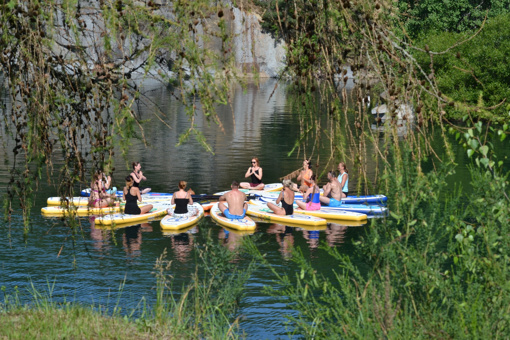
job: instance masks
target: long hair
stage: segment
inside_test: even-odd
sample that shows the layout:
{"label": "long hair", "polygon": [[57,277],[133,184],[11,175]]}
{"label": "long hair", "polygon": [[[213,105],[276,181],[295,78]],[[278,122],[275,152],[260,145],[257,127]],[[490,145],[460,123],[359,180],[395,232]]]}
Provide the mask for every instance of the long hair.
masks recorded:
{"label": "long hair", "polygon": [[132,166],[133,170],[134,170],[136,166],[140,164],[140,162],[132,162]]}
{"label": "long hair", "polygon": [[259,165],[260,167],[259,159],[256,157],[252,157],[252,160],[255,160],[258,167]]}
{"label": "long hair", "polygon": [[133,179],[130,175],[125,178],[126,183],[126,187],[130,188],[133,184]]}

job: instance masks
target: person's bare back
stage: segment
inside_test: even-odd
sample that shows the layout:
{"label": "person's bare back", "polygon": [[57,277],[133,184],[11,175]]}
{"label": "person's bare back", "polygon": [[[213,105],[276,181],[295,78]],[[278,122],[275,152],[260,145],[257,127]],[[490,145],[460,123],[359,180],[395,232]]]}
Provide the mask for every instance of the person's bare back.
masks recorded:
{"label": "person's bare back", "polygon": [[324,196],[340,201],[342,196],[341,195],[341,189],[340,184],[334,173],[330,172],[329,171],[328,176],[329,182],[324,191]]}
{"label": "person's bare back", "polygon": [[[239,185],[235,180],[231,186],[232,190],[226,193],[219,198],[220,204],[219,202],[219,207],[223,214],[227,208],[230,215],[244,216],[245,212],[245,209],[247,209],[246,196],[243,192],[239,191]],[[228,208],[221,202],[226,201],[228,204]]]}

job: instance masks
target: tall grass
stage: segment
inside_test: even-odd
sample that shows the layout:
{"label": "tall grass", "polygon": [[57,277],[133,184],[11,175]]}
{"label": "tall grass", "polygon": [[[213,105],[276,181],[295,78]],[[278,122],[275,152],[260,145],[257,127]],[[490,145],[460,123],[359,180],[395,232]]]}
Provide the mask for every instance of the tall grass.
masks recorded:
{"label": "tall grass", "polygon": [[[454,166],[450,164],[431,174],[412,173],[396,166],[387,176],[393,194],[390,198],[392,214],[389,219],[373,221],[363,237],[354,242],[358,257],[365,258],[364,263],[355,265],[351,260],[353,254],[342,254],[337,249],[324,246],[334,259],[331,264],[335,279],[329,279],[318,273],[300,251],[295,251],[294,260],[302,266],[300,272],[293,274],[282,274],[273,269],[278,284],[281,288],[266,287],[266,292],[276,297],[283,296],[283,302],[299,312],[297,316],[289,317],[294,334],[315,339],[340,338],[470,338],[506,339],[510,333],[510,272],[509,268],[510,226],[510,205],[505,195],[508,176],[494,176],[480,168],[471,168],[473,192],[466,193],[448,187],[446,179],[454,173]],[[404,157],[402,166],[416,170],[416,166],[408,166],[411,160]]]}

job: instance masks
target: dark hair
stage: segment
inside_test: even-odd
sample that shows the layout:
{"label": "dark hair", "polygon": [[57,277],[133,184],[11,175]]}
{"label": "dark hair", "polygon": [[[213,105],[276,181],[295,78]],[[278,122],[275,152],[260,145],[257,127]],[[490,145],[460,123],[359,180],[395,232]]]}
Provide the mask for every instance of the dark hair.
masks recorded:
{"label": "dark hair", "polygon": [[133,182],[133,178],[129,175],[125,178],[126,184],[127,187],[131,187]]}
{"label": "dark hair", "polygon": [[233,187],[239,187],[239,183],[235,180],[234,180],[231,185]]}
{"label": "dark hair", "polygon": [[132,162],[132,166],[133,170],[138,164],[139,166],[140,162]]}
{"label": "dark hair", "polygon": [[313,182],[314,181],[316,180],[316,175],[314,174],[312,174],[310,178]]}
{"label": "dark hair", "polygon": [[334,171],[329,171],[329,175],[330,173],[332,177],[337,177],[336,172],[337,171],[332,170]]}
{"label": "dark hair", "polygon": [[312,165],[312,164],[311,160],[306,160],[305,158],[305,160],[307,163],[309,167],[310,169]]}

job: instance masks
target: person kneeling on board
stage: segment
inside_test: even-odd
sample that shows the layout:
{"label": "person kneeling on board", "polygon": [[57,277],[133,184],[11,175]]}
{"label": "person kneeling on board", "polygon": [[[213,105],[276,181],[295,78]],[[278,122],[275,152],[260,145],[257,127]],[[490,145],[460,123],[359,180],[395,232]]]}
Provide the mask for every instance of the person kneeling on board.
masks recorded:
{"label": "person kneeling on board", "polygon": [[188,182],[180,180],[178,184],[179,190],[172,195],[171,205],[175,205],[175,209],[169,208],[167,210],[168,215],[180,216],[194,216],[198,214],[198,211],[193,207],[192,190],[185,191],[186,186]]}
{"label": "person kneeling on board", "polygon": [[[248,207],[246,200],[246,196],[243,192],[239,191],[239,183],[234,180],[231,185],[232,190],[219,197],[219,202],[218,206],[224,216],[230,219],[244,219]],[[223,203],[227,201],[228,207]]]}
{"label": "person kneeling on board", "polygon": [[133,178],[130,175],[126,177],[126,185],[123,190],[123,198],[126,202],[124,212],[126,214],[138,215],[147,213],[152,210],[153,206],[152,204],[146,205],[141,208],[138,206],[138,202],[143,202],[141,197],[139,188],[134,186]]}
{"label": "person kneeling on board", "polygon": [[[292,190],[293,184],[291,180],[286,179],[282,181],[283,188],[279,196],[276,201],[276,204],[269,202],[267,204],[268,208],[272,210],[275,214],[280,215],[292,215],[294,210],[293,208],[294,198],[294,191]],[[281,207],[277,205],[281,202]]]}

